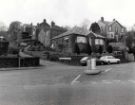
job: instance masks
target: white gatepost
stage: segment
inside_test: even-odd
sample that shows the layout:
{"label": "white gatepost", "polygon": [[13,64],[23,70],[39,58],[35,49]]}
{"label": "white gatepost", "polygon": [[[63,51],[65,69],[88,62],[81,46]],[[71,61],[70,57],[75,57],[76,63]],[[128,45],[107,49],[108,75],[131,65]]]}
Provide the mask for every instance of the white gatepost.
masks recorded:
{"label": "white gatepost", "polygon": [[96,69],[96,60],[97,59],[93,58],[91,60],[91,69],[94,70]]}
{"label": "white gatepost", "polygon": [[101,71],[96,68],[96,58],[92,58],[88,60],[87,63],[87,68],[84,72],[89,75],[93,75],[101,73]]}

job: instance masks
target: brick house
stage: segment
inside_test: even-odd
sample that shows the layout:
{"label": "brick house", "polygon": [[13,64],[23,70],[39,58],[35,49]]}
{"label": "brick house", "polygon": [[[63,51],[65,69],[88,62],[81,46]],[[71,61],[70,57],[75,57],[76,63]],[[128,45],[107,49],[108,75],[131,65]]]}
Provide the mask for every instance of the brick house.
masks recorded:
{"label": "brick house", "polygon": [[90,48],[89,50],[95,51],[94,50],[94,48],[100,46],[102,46],[104,50],[105,46],[105,37],[102,36],[94,33],[90,31],[86,30],[77,27],[72,29],[68,31],[66,31],[66,32],[54,37],[50,40],[52,40],[52,46],[55,50],[59,52],[72,53],[76,53],[75,49],[76,43],[78,46],[81,54],[82,53],[87,53],[88,51],[88,45],[90,45],[91,50]]}
{"label": "brick house", "polygon": [[41,29],[41,30],[38,35],[38,40],[46,47],[50,47],[50,42],[51,44],[50,39],[50,33],[49,32],[51,31],[47,30],[49,31],[44,31],[44,29]]}
{"label": "brick house", "polygon": [[50,47],[51,43],[51,39],[56,36],[66,31],[68,31],[62,27],[58,26],[52,21],[50,26],[49,24],[48,24],[44,18],[43,22],[37,25],[36,34],[36,39],[40,41],[42,43],[44,43],[42,44],[46,47]]}
{"label": "brick house", "polygon": [[56,23],[52,21],[51,23],[50,34],[50,38],[52,38],[67,31],[68,30],[55,24]]}
{"label": "brick house", "polygon": [[46,31],[50,30],[50,26],[46,21],[46,19],[44,19],[42,23],[38,23],[36,27],[35,38],[37,41],[39,37],[39,33],[43,30],[44,32],[48,32]]}
{"label": "brick house", "polygon": [[101,17],[101,18],[102,19],[97,22],[100,28],[101,34],[105,36],[107,39],[114,40],[118,42],[119,40],[120,42],[122,38],[126,33],[126,28],[116,20],[114,18],[113,21],[106,21],[105,22],[104,17]]}

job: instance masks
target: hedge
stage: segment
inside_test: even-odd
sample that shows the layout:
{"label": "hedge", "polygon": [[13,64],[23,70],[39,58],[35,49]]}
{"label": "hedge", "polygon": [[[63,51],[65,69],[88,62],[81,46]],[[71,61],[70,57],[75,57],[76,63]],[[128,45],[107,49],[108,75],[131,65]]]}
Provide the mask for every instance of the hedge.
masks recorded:
{"label": "hedge", "polygon": [[[20,67],[18,66],[23,67],[35,66],[39,66],[39,57],[19,57],[21,58],[17,57],[0,57],[0,68],[16,67]],[[20,60],[20,65],[19,63]]]}

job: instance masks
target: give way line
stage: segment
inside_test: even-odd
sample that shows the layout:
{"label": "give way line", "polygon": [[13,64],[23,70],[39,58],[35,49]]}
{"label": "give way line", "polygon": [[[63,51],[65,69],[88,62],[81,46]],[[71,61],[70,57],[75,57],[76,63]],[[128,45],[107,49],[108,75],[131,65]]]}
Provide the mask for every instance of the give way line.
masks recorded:
{"label": "give way line", "polygon": [[[77,80],[81,77],[81,74],[79,74],[79,75],[75,77],[73,81],[72,80],[71,85],[74,85],[76,83],[81,82]],[[111,71],[113,69],[111,68],[105,70],[101,73],[105,72],[103,73]]]}

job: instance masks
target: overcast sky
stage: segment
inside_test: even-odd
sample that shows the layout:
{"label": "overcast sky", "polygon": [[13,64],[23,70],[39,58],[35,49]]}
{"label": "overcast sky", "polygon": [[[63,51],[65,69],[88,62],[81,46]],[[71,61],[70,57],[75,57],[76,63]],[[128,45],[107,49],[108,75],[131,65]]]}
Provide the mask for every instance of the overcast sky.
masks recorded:
{"label": "overcast sky", "polygon": [[31,23],[31,22],[35,24],[38,22],[43,22],[41,21],[45,18],[49,23],[53,20],[57,24],[62,26],[69,25],[69,26],[80,25],[84,23],[90,24],[91,23],[99,20],[102,15],[105,19],[106,20],[111,21],[115,18],[117,20],[122,24],[127,27],[133,26],[135,23],[135,1],[133,0],[1,0],[0,7],[0,13],[1,13],[0,17],[0,21],[6,23],[4,24],[9,25],[10,22],[15,21],[17,20],[22,22],[23,23]]}

